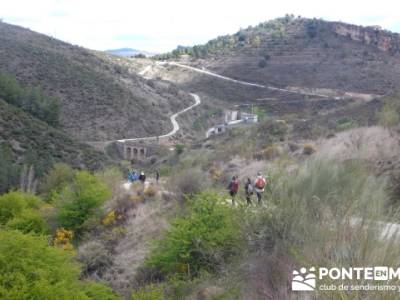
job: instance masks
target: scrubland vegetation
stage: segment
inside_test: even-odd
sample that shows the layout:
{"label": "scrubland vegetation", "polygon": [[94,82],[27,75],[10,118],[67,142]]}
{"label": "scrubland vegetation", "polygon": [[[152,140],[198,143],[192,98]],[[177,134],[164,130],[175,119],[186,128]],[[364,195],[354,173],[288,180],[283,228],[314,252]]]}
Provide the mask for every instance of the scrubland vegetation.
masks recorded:
{"label": "scrubland vegetation", "polygon": [[58,98],[44,96],[43,92],[39,87],[31,88],[21,86],[15,78],[9,75],[3,74],[0,73],[0,98],[13,105],[21,108],[40,120],[42,120],[52,126],[59,126],[60,104]]}
{"label": "scrubland vegetation", "polygon": [[[144,187],[140,182],[123,187],[124,176],[118,168],[105,169],[96,173],[74,169],[65,164],[56,164],[40,178],[35,194],[6,189],[0,197],[0,266],[3,271],[0,277],[0,297],[10,299],[253,299],[285,299],[293,296],[289,288],[292,270],[300,267],[324,266],[394,265],[398,258],[397,239],[389,228],[399,222],[399,200],[398,185],[392,173],[382,173],[370,161],[378,158],[391,157],[390,151],[381,151],[377,144],[365,151],[360,130],[337,130],[331,138],[320,137],[322,141],[293,139],[295,132],[291,123],[267,117],[259,125],[233,128],[225,134],[192,146],[179,144],[161,162],[143,167],[159,168],[162,180],[158,185],[149,173],[150,183]],[[247,177],[253,178],[258,170],[267,175],[268,183],[261,206],[246,204],[243,187],[239,191],[236,207],[231,205],[226,189],[232,175],[238,175],[242,184]],[[375,299],[379,292],[317,292],[318,299],[337,297],[345,299],[363,298]],[[380,136],[393,142],[385,141],[386,146],[396,151],[394,127],[379,130],[390,133]],[[342,148],[329,147],[330,143],[343,144]],[[376,114],[382,117],[388,103]],[[348,144],[346,135],[353,141],[352,149]],[[396,295],[388,293],[387,299],[395,299]],[[17,183],[20,174],[16,172]]]}
{"label": "scrubland vegetation", "polygon": [[[254,110],[261,123],[230,128],[226,133],[204,140],[203,131],[216,119],[222,117],[227,101],[211,105],[214,99],[232,96],[236,104],[246,99],[268,96],[250,86],[238,88],[234,82],[219,83],[213,78],[205,80],[200,76],[192,82],[191,91],[201,87],[209,102],[206,110],[193,113],[186,121],[199,136],[186,139],[184,134],[173,137],[172,142],[146,161],[120,162],[111,167],[108,157],[75,142],[58,130],[58,101],[45,96],[39,89],[23,86],[11,77],[0,75],[0,110],[1,114],[0,167],[0,299],[7,299],[246,299],[297,299],[290,289],[292,271],[304,267],[396,266],[399,260],[397,227],[400,222],[399,143],[400,106],[398,94],[366,101],[337,102],[284,93],[279,95],[289,101],[259,103]],[[175,58],[184,55],[202,59],[250,47],[258,49],[256,68],[260,71],[267,70],[280,54],[281,48],[269,53],[260,46],[264,35],[275,45],[284,45],[288,26],[300,22],[306,30],[295,37],[308,46],[315,38],[328,49],[337,37],[331,34],[326,40],[326,25],[323,21],[302,19],[288,16],[209,41],[205,46],[181,47],[158,59]],[[162,81],[137,79],[130,92],[121,85],[131,74],[127,68],[107,62],[109,70],[94,81],[90,72],[83,71],[85,59],[76,67],[63,66],[57,55],[50,57],[51,64],[67,69],[66,74],[83,80],[84,95],[97,90],[95,82],[108,82],[91,97],[102,94],[127,100],[138,83],[148,91],[137,94],[141,106],[158,107],[148,96],[158,91],[183,104],[189,99],[174,86]],[[251,204],[247,205],[243,185],[247,178],[254,179],[258,171],[267,176],[267,184],[260,206],[253,195]],[[314,291],[316,299],[376,299],[383,295],[378,291]],[[125,183],[126,172],[131,162],[136,171],[145,171],[149,182]],[[232,176],[239,176],[240,187],[234,206],[226,189]],[[385,299],[398,299],[398,293],[385,292]],[[135,131],[154,130],[154,122]],[[46,51],[30,50],[43,60]],[[155,169],[162,177],[157,184],[154,178]],[[94,63],[99,62],[96,56],[85,54]],[[166,106],[158,112],[165,114],[171,110]],[[129,118],[145,112],[139,108]],[[119,133],[119,124],[110,123]],[[86,129],[96,130],[96,122]],[[108,83],[114,73],[120,74]],[[287,75],[293,72],[272,72]],[[341,59],[349,54],[342,52]]]}
{"label": "scrubland vegetation", "polygon": [[[201,192],[188,199],[182,214],[173,220],[169,229],[153,246],[137,276],[141,287],[133,293],[133,299],[175,299],[211,293],[210,299],[261,299],[266,292],[270,299],[283,299],[289,296],[287,285],[291,278],[290,270],[299,266],[315,266],[390,265],[399,258],[396,244],[386,230],[380,225],[379,221],[395,222],[397,207],[389,205],[388,183],[384,178],[378,179],[359,161],[344,163],[311,158],[290,169],[291,163],[277,164],[268,169],[270,188],[266,196],[266,207],[233,207],[225,202],[225,197],[217,192]],[[359,292],[358,297],[368,297],[373,300],[378,294]],[[317,297],[331,299],[332,294],[320,292]],[[338,293],[337,296],[353,299],[354,294]]]}

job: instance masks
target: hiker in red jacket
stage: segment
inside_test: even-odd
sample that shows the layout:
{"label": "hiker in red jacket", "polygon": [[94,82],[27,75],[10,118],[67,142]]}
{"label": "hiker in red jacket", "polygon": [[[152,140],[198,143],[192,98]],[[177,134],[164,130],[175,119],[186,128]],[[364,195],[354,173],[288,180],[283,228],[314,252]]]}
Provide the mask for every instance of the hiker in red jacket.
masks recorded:
{"label": "hiker in red jacket", "polygon": [[232,198],[232,205],[236,204],[235,203],[235,198],[237,194],[239,187],[239,181],[237,176],[233,176],[232,179],[229,184],[228,189],[229,192]]}
{"label": "hiker in red jacket", "polygon": [[262,193],[264,192],[266,184],[266,179],[262,176],[261,172],[258,172],[254,184],[254,189],[256,193],[258,201],[258,204],[261,205]]}

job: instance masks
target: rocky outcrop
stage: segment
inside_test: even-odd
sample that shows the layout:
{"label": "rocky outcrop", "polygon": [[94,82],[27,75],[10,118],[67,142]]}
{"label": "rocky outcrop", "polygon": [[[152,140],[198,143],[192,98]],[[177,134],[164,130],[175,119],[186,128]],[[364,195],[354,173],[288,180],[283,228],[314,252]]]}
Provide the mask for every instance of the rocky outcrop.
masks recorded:
{"label": "rocky outcrop", "polygon": [[342,36],[347,36],[353,40],[362,42],[369,45],[375,45],[379,49],[386,52],[396,53],[400,53],[400,35],[396,33],[389,32],[385,30],[378,26],[371,26],[365,27],[347,24],[341,23],[332,23],[334,32]]}

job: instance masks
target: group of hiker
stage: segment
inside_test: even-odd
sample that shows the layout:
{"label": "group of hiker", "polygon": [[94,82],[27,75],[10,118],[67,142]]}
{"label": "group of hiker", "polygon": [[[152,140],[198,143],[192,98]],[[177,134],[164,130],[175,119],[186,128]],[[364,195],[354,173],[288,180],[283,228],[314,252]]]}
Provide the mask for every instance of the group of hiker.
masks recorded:
{"label": "group of hiker", "polygon": [[[143,185],[146,181],[146,177],[147,178],[144,172],[140,172],[140,174],[132,170],[128,174],[128,181],[131,182],[139,181],[143,183]],[[155,174],[155,178],[157,183],[159,182],[160,174],[158,170],[156,170]]]}
{"label": "group of hiker", "polygon": [[[256,178],[253,182],[249,177],[245,182],[244,189],[246,197],[247,205],[251,205],[252,201],[251,199],[253,194],[255,193],[257,198],[258,204],[261,205],[262,195],[265,189],[267,183],[266,178],[259,171]],[[233,176],[229,184],[228,189],[229,193],[232,198],[232,203],[234,206],[236,196],[239,190],[240,183],[239,182],[238,176]]]}
{"label": "group of hiker", "polygon": [[[256,177],[254,181],[249,178],[245,181],[244,188],[247,204],[248,205],[252,205],[252,196],[255,192],[258,204],[261,205],[262,199],[262,195],[265,189],[267,183],[266,179],[261,172],[258,172]],[[232,203],[234,206],[236,196],[239,190],[240,183],[238,176],[235,175],[230,182],[228,188],[229,193],[232,198]],[[131,182],[139,181],[145,184],[146,180],[146,175],[143,171],[139,173],[132,170],[128,174],[128,181]],[[155,179],[158,184],[160,178],[160,174],[158,170],[155,170]]]}

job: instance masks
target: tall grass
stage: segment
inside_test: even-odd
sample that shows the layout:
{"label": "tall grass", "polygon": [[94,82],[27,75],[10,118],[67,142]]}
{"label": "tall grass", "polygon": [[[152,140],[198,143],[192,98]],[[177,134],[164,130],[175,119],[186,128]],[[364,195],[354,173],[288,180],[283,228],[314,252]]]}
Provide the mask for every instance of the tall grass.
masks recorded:
{"label": "tall grass", "polygon": [[[281,259],[283,252],[295,267],[360,267],[387,266],[397,268],[400,257],[398,241],[394,237],[387,222],[395,222],[396,214],[387,211],[387,181],[383,178],[377,179],[360,162],[352,161],[344,163],[322,160],[309,160],[295,170],[278,169],[270,170],[271,189],[268,197],[269,209],[254,213],[251,223],[254,234],[251,241],[252,250],[263,251],[270,254],[277,253],[276,260]],[[398,292],[368,291],[316,291],[315,299],[398,299]],[[357,281],[352,284],[367,284],[368,282]],[[287,274],[289,283],[291,279],[291,274]],[[370,285],[378,283],[369,281]],[[330,284],[331,282],[318,282]],[[343,281],[344,284],[351,283]]]}

